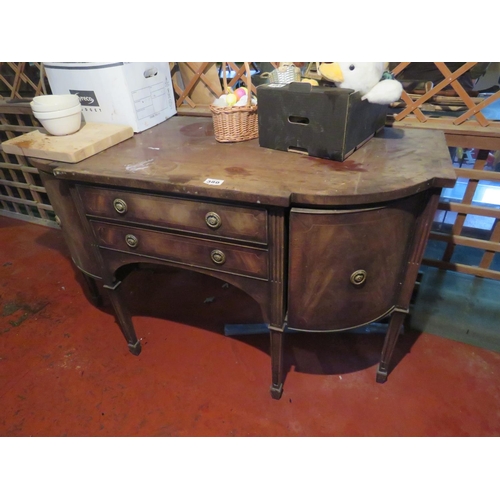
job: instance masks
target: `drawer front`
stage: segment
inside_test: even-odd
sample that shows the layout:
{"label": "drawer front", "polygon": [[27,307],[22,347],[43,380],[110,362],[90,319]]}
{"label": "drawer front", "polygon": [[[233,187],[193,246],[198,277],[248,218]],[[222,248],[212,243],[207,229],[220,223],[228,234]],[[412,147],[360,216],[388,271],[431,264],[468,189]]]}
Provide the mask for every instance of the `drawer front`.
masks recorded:
{"label": "drawer front", "polygon": [[91,223],[99,246],[105,248],[164,260],[202,268],[251,277],[267,279],[268,275],[268,251],[190,237],[169,234],[151,230],[134,228],[93,221]]}
{"label": "drawer front", "polygon": [[310,210],[292,210],[290,221],[289,327],[301,330],[339,330],[353,328],[375,320],[386,314],[395,306],[405,270],[419,207],[417,197],[372,210],[325,212]]}
{"label": "drawer front", "polygon": [[257,243],[267,243],[267,211],[263,209],[256,209],[206,202],[201,202],[119,190],[111,190],[82,186],[78,186],[80,194],[87,215],[104,217],[124,222],[128,221],[189,232]]}

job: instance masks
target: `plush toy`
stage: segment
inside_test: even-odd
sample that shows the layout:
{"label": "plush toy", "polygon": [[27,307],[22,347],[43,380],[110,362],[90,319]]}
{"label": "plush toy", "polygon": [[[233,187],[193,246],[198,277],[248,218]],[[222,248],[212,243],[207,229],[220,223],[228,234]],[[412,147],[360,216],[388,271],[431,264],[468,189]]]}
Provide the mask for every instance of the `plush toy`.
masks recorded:
{"label": "plush toy", "polygon": [[339,88],[348,88],[360,92],[362,96],[362,100],[367,100],[372,103],[386,105],[397,101],[401,96],[403,89],[402,85],[399,81],[395,80],[392,74],[385,70],[386,64],[381,62],[349,62],[339,63],[336,62],[332,63],[321,63],[319,66],[319,74],[325,79],[334,82]]}

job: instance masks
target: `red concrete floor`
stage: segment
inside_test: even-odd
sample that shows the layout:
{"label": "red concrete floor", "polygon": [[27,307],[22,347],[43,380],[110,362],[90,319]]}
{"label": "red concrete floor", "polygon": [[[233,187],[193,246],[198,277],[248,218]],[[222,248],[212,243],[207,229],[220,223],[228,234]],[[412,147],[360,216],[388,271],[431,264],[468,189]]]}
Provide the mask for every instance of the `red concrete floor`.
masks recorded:
{"label": "red concrete floor", "polygon": [[282,400],[276,401],[269,396],[270,374],[269,341],[267,335],[223,336],[224,324],[263,322],[257,304],[242,292],[208,276],[174,269],[136,271],[125,280],[124,285],[138,336],[143,338],[143,351],[138,358],[130,354],[107,301],[97,309],[86,296],[83,279],[72,264],[60,231],[0,216],[0,436],[498,436],[500,432],[500,354],[425,333],[407,332],[401,337],[395,352],[395,367],[384,385],[374,382],[383,339],[381,335],[329,334],[293,334],[287,335],[285,365],[287,372]]}

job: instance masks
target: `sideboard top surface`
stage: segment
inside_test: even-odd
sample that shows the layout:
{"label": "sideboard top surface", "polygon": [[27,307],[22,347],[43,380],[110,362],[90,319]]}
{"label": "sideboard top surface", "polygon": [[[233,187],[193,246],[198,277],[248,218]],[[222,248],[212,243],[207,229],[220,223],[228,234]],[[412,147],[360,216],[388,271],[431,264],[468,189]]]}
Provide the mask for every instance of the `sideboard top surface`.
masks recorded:
{"label": "sideboard top surface", "polygon": [[[295,153],[267,149],[259,146],[258,139],[239,143],[219,143],[214,140],[212,118],[184,116],[176,116],[90,158],[75,164],[30,159],[35,166],[44,170],[52,170],[58,178],[174,194],[201,196],[218,199],[281,206],[325,206],[383,202],[410,195],[430,187],[446,187],[454,185],[456,177],[443,133],[439,131],[386,128],[342,162],[317,158]],[[218,185],[209,184],[210,180],[224,181]]]}

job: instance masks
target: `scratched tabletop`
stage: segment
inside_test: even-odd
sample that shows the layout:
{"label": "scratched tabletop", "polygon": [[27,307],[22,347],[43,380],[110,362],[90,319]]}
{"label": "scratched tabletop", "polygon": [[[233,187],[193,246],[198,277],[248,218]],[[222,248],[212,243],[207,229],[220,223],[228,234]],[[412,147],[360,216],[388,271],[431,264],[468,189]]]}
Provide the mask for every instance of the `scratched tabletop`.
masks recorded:
{"label": "scratched tabletop", "polygon": [[30,158],[31,163],[42,170],[52,171],[57,178],[90,183],[197,197],[281,206],[325,206],[383,202],[411,195],[430,187],[448,187],[454,185],[456,177],[443,133],[439,131],[385,128],[345,160],[341,162],[260,147],[257,139],[236,143],[218,143],[214,137],[212,118],[205,117],[175,116],[166,121],[89,158],[73,164]]}

